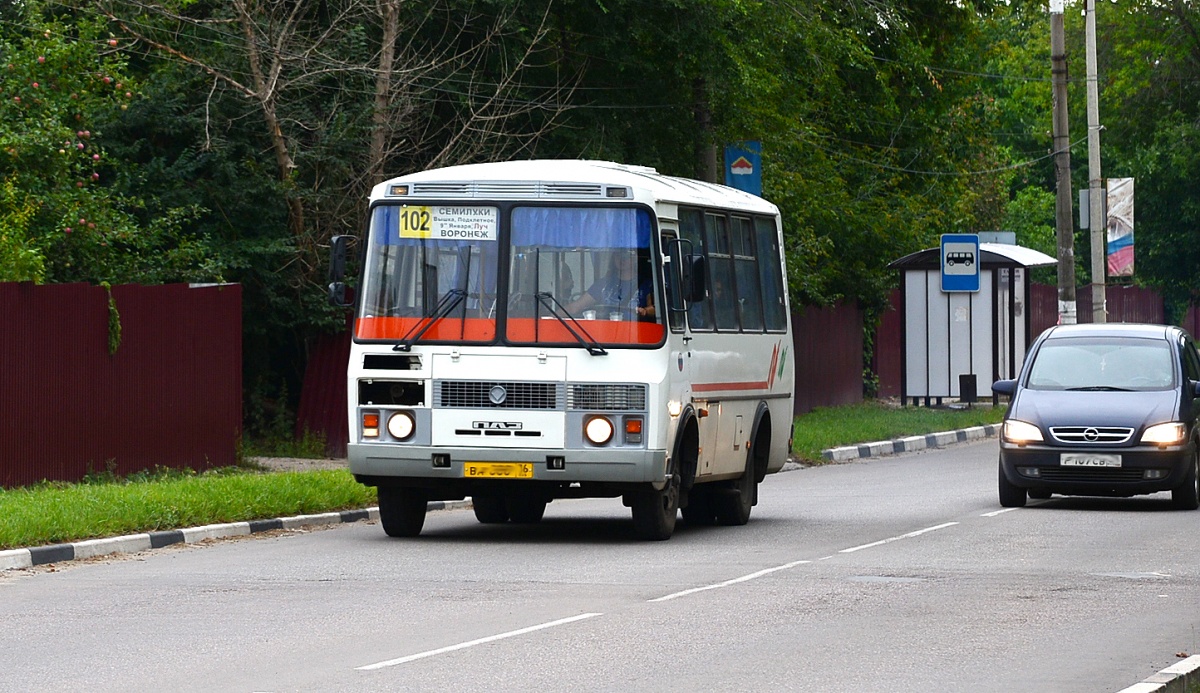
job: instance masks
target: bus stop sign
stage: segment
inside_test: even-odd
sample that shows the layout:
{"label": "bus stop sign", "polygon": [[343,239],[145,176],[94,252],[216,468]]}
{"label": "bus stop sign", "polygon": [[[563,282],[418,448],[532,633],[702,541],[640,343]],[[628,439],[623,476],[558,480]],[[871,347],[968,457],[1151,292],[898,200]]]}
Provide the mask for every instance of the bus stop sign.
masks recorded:
{"label": "bus stop sign", "polygon": [[941,287],[943,292],[978,292],[980,288],[980,247],[978,234],[942,234],[941,239]]}

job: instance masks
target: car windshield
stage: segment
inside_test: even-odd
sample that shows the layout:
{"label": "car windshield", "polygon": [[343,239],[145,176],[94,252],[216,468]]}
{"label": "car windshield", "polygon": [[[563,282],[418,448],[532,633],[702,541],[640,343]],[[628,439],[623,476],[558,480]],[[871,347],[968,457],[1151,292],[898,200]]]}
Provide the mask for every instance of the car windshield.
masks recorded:
{"label": "car windshield", "polygon": [[1028,376],[1027,388],[1045,390],[1163,390],[1175,387],[1176,379],[1171,348],[1165,340],[1155,339],[1107,337],[1089,338],[1063,338],[1046,340],[1037,352]]}

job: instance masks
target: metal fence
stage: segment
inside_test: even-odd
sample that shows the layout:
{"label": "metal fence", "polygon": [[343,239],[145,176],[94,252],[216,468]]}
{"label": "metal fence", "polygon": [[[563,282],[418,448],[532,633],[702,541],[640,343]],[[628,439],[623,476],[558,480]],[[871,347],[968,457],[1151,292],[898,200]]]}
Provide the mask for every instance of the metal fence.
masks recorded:
{"label": "metal fence", "polygon": [[235,285],[192,287],[181,285],[112,287],[111,294],[105,288],[79,284],[44,285],[0,283],[0,486],[12,487],[47,480],[76,481],[93,472],[126,474],[157,466],[202,469],[236,463],[242,416],[241,286]]}

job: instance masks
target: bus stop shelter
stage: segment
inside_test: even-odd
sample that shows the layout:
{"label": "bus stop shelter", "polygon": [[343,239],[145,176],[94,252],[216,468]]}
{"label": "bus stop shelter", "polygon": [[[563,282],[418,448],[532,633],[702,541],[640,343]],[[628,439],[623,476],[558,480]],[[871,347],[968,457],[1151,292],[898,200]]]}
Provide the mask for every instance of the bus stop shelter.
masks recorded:
{"label": "bus stop shelter", "polygon": [[941,404],[945,398],[971,403],[979,397],[994,397],[990,385],[996,380],[1016,377],[1032,337],[1030,333],[1028,268],[1056,264],[1056,259],[1031,248],[999,243],[979,243],[979,291],[969,292],[946,292],[942,290],[941,248],[925,249],[889,263],[889,268],[901,270],[902,344],[901,394],[903,404]]}

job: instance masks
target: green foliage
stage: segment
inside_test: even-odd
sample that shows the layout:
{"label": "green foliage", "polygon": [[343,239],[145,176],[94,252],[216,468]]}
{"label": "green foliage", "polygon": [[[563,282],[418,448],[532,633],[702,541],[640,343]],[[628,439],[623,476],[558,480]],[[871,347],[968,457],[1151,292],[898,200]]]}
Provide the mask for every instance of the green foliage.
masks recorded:
{"label": "green foliage", "polygon": [[111,187],[127,165],[108,156],[104,123],[120,117],[135,100],[140,88],[130,74],[120,41],[110,36],[104,20],[82,12],[60,18],[51,13],[51,6],[35,1],[20,5],[21,21],[0,25],[0,159],[0,258],[0,276],[57,282],[159,283],[168,281],[211,280],[220,277],[220,267],[211,260],[203,239],[184,231],[184,224],[198,213],[195,208],[167,209],[150,219],[137,217],[146,205],[137,194],[124,194]]}

